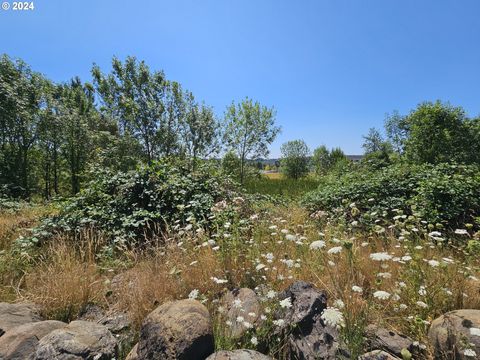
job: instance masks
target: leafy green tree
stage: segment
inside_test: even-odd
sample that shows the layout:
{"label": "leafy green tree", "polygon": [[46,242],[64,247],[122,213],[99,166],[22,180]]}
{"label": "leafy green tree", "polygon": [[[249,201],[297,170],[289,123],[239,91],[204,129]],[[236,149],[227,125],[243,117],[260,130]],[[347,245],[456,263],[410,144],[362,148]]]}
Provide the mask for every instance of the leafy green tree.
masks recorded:
{"label": "leafy green tree", "polygon": [[222,159],[222,164],[221,162],[222,169],[224,173],[229,175],[238,176],[240,172],[240,160],[236,154],[236,153],[232,151],[228,151],[224,156]]}
{"label": "leafy green tree", "polygon": [[281,146],[282,160],[281,159],[282,166],[282,170],[287,177],[294,179],[298,179],[303,177],[307,175],[309,171],[309,159],[310,151],[306,143],[302,140],[293,140],[285,143]]}
{"label": "leafy green tree", "polygon": [[40,74],[33,72],[27,64],[19,59],[14,61],[4,54],[0,59],[0,109],[0,139],[1,161],[0,168],[2,183],[17,186],[15,193],[28,198],[35,183],[32,171],[31,155],[39,135],[39,127],[41,116],[41,110],[45,103],[43,91],[45,79]]}
{"label": "leafy green tree", "polygon": [[388,140],[392,145],[393,150],[399,154],[403,154],[404,152],[406,140],[408,136],[408,129],[407,124],[405,120],[405,116],[400,115],[398,111],[395,111],[391,114],[387,114],[384,125]]}
{"label": "leafy green tree", "polygon": [[472,148],[469,140],[476,135],[471,133],[472,129],[471,122],[466,116],[464,110],[460,107],[451,106],[449,103],[435,102],[425,102],[421,104],[407,116],[396,118],[390,122],[393,133],[402,134],[405,153],[406,157],[411,161],[417,163],[429,163],[434,164],[453,161],[467,163],[471,162],[476,158],[472,153]]}
{"label": "leafy green tree", "polygon": [[323,175],[328,172],[328,171],[330,167],[330,153],[326,146],[325,145],[321,145],[321,146],[315,149],[313,153],[312,162],[315,172],[318,175]]}
{"label": "leafy green tree", "polygon": [[170,136],[174,133],[173,126],[180,107],[178,94],[171,92],[167,103],[166,98],[169,85],[163,73],[158,71],[152,72],[143,61],[139,62],[135,57],[127,57],[124,63],[114,57],[112,61],[113,72],[107,75],[102,74],[99,67],[94,65],[92,72],[97,93],[99,94],[105,110],[109,116],[118,120],[120,135],[130,134],[140,142],[144,150],[145,159],[150,162],[159,155],[169,153],[172,147]]}
{"label": "leafy green tree", "polygon": [[224,139],[228,149],[235,152],[240,160],[240,182],[243,183],[245,176],[245,167],[247,159],[265,157],[268,155],[268,147],[274,140],[280,131],[279,127],[275,126],[275,112],[273,108],[262,106],[257,102],[254,103],[251,99],[247,98],[238,104],[233,103],[226,109]]}
{"label": "leafy green tree", "polygon": [[195,167],[198,158],[206,158],[217,152],[220,147],[219,141],[220,131],[220,125],[216,119],[212,109],[204,104],[199,105],[194,99],[193,94],[187,92],[186,99],[187,109],[185,119],[182,123],[181,131],[182,137],[182,143],[188,156],[192,161]]}

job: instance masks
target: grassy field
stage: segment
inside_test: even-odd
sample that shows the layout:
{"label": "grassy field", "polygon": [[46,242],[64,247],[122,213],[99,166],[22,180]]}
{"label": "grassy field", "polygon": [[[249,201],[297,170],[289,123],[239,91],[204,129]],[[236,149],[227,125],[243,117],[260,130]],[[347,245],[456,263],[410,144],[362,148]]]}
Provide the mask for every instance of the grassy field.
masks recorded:
{"label": "grassy field", "polygon": [[320,182],[319,180],[312,176],[297,180],[289,179],[285,177],[280,173],[265,173],[267,174],[262,174],[260,178],[248,179],[245,183],[245,189],[250,193],[257,193],[269,195],[280,196],[292,199],[293,198],[297,198],[304,194],[317,188]]}

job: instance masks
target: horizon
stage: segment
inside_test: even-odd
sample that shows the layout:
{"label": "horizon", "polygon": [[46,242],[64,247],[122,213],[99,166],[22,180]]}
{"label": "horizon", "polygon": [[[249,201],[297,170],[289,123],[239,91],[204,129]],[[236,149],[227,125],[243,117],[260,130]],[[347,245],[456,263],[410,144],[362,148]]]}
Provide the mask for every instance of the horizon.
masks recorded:
{"label": "horizon", "polygon": [[91,81],[90,69],[95,62],[103,72],[110,71],[112,55],[123,59],[130,54],[146,62],[152,70],[163,70],[168,79],[177,81],[185,88],[193,92],[197,99],[213,106],[216,114],[221,117],[226,106],[247,96],[267,106],[275,106],[277,123],[283,130],[270,148],[270,159],[280,158],[280,145],[288,140],[303,139],[312,150],[323,144],[330,148],[341,147],[346,154],[362,154],[362,138],[372,126],[382,130],[385,114],[397,110],[404,115],[422,102],[439,100],[463,107],[469,116],[479,116],[480,50],[471,46],[480,36],[480,24],[476,19],[480,6],[477,1],[425,1],[420,4],[412,0],[396,4],[377,0],[362,4],[350,2],[308,1],[299,6],[291,2],[265,1],[261,3],[250,1],[234,1],[227,4],[219,1],[173,1],[127,4],[111,0],[96,3],[91,0],[80,3],[68,3],[54,0],[47,2],[35,1],[35,10],[19,12],[0,10],[0,29],[4,35],[0,52],[25,61],[35,70],[57,82],[67,81],[77,75],[84,81]]}

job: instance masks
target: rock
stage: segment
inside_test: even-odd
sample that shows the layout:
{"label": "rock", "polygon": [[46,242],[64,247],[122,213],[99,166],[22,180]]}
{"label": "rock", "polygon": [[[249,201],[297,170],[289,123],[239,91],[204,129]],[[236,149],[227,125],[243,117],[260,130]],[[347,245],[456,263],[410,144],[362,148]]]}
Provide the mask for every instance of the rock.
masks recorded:
{"label": "rock", "polygon": [[239,289],[234,289],[223,296],[221,303],[226,308],[225,321],[231,321],[232,326],[227,327],[226,335],[233,338],[240,338],[247,330],[243,323],[236,321],[239,316],[243,317],[245,321],[253,325],[254,324],[258,325],[260,322],[261,307],[256,294],[253,290],[246,288]]}
{"label": "rock", "polygon": [[42,319],[39,314],[38,308],[35,304],[29,303],[22,303],[14,304],[4,303],[0,303],[0,337],[8,330],[15,327],[28,323],[35,322],[43,320]]}
{"label": "rock", "polygon": [[339,335],[336,329],[325,325],[321,319],[321,315],[323,311],[327,306],[327,297],[326,293],[315,288],[312,284],[301,281],[297,281],[278,296],[280,300],[290,298],[292,304],[291,308],[284,309],[281,313],[277,314],[277,318],[281,318],[285,320],[285,326],[280,329],[280,335],[287,335],[287,358],[304,360],[317,359],[334,359],[338,358],[339,346]]}
{"label": "rock", "polygon": [[140,333],[140,338],[138,344],[138,359],[147,360],[152,360],[159,359],[166,360],[170,359],[189,360],[204,359],[214,351],[214,345],[212,327],[209,313],[206,307],[199,302],[194,300],[179,300],[181,301],[168,302],[160,306],[148,315],[143,322]]}
{"label": "rock", "polygon": [[126,360],[138,360],[138,342],[131,350],[125,359]]}
{"label": "rock", "polygon": [[45,360],[49,359],[66,360],[84,359],[99,360],[106,360],[115,358],[117,354],[117,341],[105,326],[88,321],[76,320],[61,329],[54,330],[40,340],[33,358],[35,360]]}
{"label": "rock", "polygon": [[[434,320],[431,325],[428,335],[431,343],[434,349],[434,359],[461,359],[470,360],[476,358],[480,358],[480,310],[466,309],[455,310],[445,314]],[[473,356],[466,356],[470,353]]]}
{"label": "rock", "polygon": [[381,350],[374,350],[372,351],[367,353],[359,357],[360,360],[401,360],[401,359],[386,352]]}
{"label": "rock", "polygon": [[19,360],[26,359],[35,352],[40,339],[42,338],[52,331],[66,326],[67,324],[59,321],[51,320],[43,321],[25,324],[9,329],[0,339],[0,359],[11,360]]}
{"label": "rock", "polygon": [[209,356],[206,360],[272,360],[272,358],[253,350],[249,350],[241,349],[242,350],[226,351],[219,351],[214,353]]}
{"label": "rock", "polygon": [[369,349],[379,349],[384,350],[389,353],[401,357],[401,353],[402,349],[407,349],[410,353],[414,354],[418,354],[420,352],[419,348],[414,345],[414,341],[406,336],[397,333],[374,325],[367,326],[367,336],[369,345]]}

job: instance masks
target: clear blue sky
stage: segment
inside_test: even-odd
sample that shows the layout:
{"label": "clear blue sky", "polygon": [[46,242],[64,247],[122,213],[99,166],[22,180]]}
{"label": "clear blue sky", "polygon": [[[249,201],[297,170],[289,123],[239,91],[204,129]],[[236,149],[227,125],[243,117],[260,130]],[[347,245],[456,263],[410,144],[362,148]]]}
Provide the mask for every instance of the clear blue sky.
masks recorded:
{"label": "clear blue sky", "polygon": [[113,54],[121,58],[131,54],[145,60],[153,69],[163,69],[169,79],[176,80],[222,114],[226,105],[248,96],[277,109],[277,121],[284,129],[271,148],[271,157],[279,156],[280,143],[302,137],[311,148],[323,144],[342,147],[349,154],[361,153],[362,136],[371,127],[381,127],[386,113],[396,109],[404,114],[422,101],[441,99],[464,107],[470,116],[480,115],[480,0],[209,0],[131,1],[113,0],[35,0],[35,11],[23,13],[0,10],[0,52],[22,58],[36,70],[57,81],[65,81],[77,74],[85,81],[90,80],[90,71],[93,61],[108,71]]}

